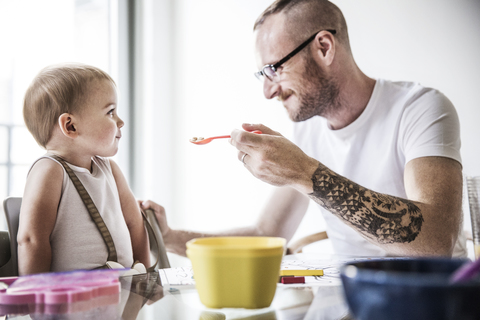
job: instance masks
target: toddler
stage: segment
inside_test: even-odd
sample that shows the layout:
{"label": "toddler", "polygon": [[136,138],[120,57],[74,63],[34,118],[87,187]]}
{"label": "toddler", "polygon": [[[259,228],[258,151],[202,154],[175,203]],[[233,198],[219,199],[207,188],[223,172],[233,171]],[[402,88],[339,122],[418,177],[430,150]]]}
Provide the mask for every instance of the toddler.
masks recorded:
{"label": "toddler", "polygon": [[46,149],[46,154],[34,162],[29,171],[21,207],[18,235],[18,263],[20,275],[54,271],[66,271],[78,269],[95,269],[103,266],[111,256],[112,251],[90,213],[62,163],[72,170],[90,196],[104,222],[113,241],[118,263],[129,268],[136,260],[148,266],[150,261],[147,235],[140,210],[123,174],[116,163],[107,158],[116,155],[124,121],[119,118],[115,83],[109,75],[96,67],[80,64],[63,64],[46,67],[36,76],[25,94],[23,113],[26,126],[40,146]]}

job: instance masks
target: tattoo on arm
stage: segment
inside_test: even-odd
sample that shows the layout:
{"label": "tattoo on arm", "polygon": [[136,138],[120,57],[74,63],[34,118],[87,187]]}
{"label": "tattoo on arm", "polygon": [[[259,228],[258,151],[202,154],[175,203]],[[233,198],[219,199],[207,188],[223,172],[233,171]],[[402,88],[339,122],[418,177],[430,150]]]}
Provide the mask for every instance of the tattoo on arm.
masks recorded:
{"label": "tattoo on arm", "polygon": [[338,175],[320,164],[312,176],[313,188],[313,193],[309,194],[311,198],[323,207],[344,220],[365,235],[383,244],[404,243],[413,241],[418,235],[424,220],[420,210],[412,201],[379,193],[369,190]]}

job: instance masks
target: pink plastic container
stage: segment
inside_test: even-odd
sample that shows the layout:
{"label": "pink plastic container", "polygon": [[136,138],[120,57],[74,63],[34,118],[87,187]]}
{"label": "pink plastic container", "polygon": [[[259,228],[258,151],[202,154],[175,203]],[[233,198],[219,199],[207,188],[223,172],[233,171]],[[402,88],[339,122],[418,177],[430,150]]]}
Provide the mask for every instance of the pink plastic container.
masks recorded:
{"label": "pink plastic container", "polygon": [[91,271],[77,271],[58,273],[51,273],[39,274],[14,278],[0,278],[0,281],[10,286],[6,289],[0,289],[0,305],[15,305],[38,304],[52,305],[59,304],[68,304],[95,299],[106,296],[118,295],[120,291],[119,274],[119,270],[95,270]]}

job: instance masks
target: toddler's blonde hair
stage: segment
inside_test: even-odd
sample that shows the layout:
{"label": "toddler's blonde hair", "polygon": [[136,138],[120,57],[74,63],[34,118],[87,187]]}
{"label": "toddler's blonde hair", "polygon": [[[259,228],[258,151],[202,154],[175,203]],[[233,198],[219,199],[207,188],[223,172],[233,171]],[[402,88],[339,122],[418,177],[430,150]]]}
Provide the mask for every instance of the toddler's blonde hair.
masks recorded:
{"label": "toddler's blonde hair", "polygon": [[41,70],[32,82],[26,92],[24,100],[23,113],[24,120],[27,127],[39,145],[45,148],[50,139],[54,128],[57,124],[59,116],[64,113],[72,113],[79,112],[86,95],[89,83],[93,80],[108,80],[115,84],[112,78],[105,72],[98,68],[91,66],[78,63],[69,63],[49,66]]}

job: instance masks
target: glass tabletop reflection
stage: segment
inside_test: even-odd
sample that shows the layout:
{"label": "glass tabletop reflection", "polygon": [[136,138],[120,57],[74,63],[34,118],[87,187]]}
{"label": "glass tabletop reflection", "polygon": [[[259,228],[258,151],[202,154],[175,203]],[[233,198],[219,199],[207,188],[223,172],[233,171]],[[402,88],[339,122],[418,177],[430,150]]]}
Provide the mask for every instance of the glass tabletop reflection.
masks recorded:
{"label": "glass tabletop reflection", "polygon": [[303,319],[308,320],[321,319],[344,320],[349,319],[348,308],[343,295],[343,287],[339,284],[319,286],[297,285],[278,285],[274,299],[270,307],[261,309],[243,309],[235,308],[209,309],[202,305],[194,285],[180,286],[163,286],[158,271],[146,274],[120,277],[120,293],[116,295],[104,296],[87,301],[53,305],[0,306],[0,314],[10,319],[129,319],[159,319],[186,320],[190,319],[203,320],[245,319],[254,320],[290,320]]}

